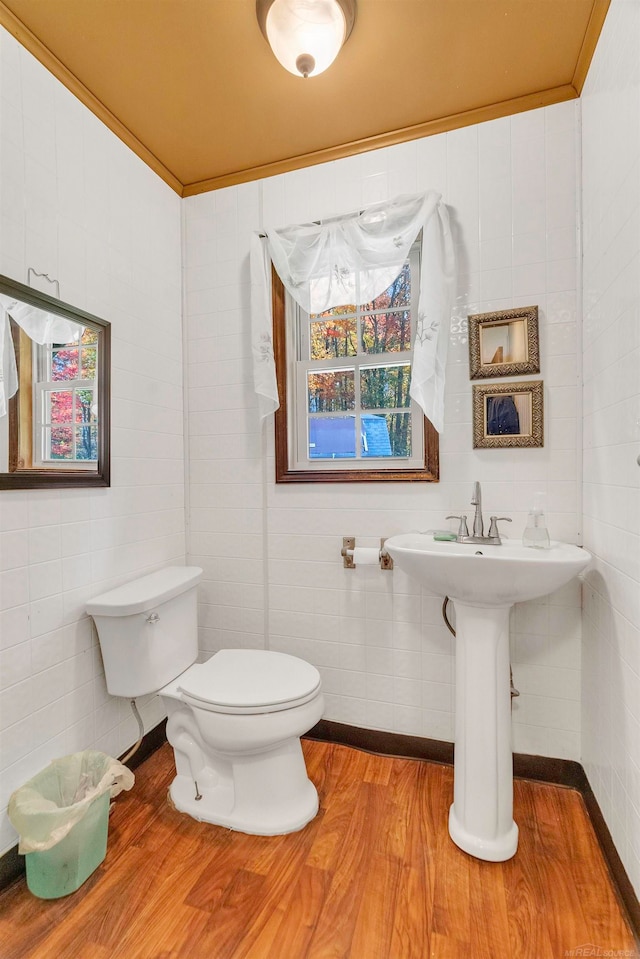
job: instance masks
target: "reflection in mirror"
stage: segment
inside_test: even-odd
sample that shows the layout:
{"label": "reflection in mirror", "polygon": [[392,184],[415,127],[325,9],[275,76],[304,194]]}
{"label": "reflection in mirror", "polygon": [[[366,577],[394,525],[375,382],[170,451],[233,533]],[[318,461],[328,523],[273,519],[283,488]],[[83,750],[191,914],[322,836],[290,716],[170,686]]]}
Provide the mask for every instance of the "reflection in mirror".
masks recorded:
{"label": "reflection in mirror", "polygon": [[511,323],[504,323],[490,324],[480,328],[481,360],[483,365],[489,364],[493,365],[527,361],[526,325],[524,320],[518,320]]}
{"label": "reflection in mirror", "polygon": [[473,418],[474,448],[535,447],[543,447],[543,385],[541,380],[537,382],[500,384],[473,387]]}
{"label": "reflection in mirror", "polygon": [[490,394],[486,396],[485,423],[485,436],[510,435],[531,435],[532,412],[531,393],[522,394]]}
{"label": "reflection in mirror", "polygon": [[4,277],[0,278],[0,488],[20,488],[109,485],[108,370],[110,327],[108,323]]}
{"label": "reflection in mirror", "polygon": [[469,315],[468,320],[470,368],[470,379],[489,378],[501,376],[536,373],[540,372],[538,332],[538,313],[537,306],[481,314]]}

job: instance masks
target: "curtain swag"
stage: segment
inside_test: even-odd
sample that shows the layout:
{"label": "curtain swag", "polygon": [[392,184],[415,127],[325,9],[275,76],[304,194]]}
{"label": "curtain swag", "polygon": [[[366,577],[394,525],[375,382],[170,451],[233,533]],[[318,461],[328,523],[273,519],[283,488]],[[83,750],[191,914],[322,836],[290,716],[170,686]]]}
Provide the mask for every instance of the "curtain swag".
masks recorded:
{"label": "curtain swag", "polygon": [[41,345],[48,343],[68,343],[79,339],[83,328],[71,321],[0,293],[0,417],[5,416],[8,409],[7,402],[18,390],[18,380],[14,348],[10,330],[9,319],[13,319],[33,341]]}
{"label": "curtain swag", "polygon": [[356,302],[356,275],[360,275],[360,302],[369,302],[384,292],[401,271],[412,245],[422,231],[420,292],[413,347],[412,378],[409,392],[439,433],[443,427],[445,369],[454,278],[454,253],[447,208],[438,193],[430,191],[425,194],[399,197],[370,207],[363,211],[315,224],[311,223],[270,230],[253,236],[251,250],[251,308],[254,385],[258,397],[259,417],[263,418],[279,408],[272,338],[271,269],[272,263],[289,294],[308,313],[317,313]]}

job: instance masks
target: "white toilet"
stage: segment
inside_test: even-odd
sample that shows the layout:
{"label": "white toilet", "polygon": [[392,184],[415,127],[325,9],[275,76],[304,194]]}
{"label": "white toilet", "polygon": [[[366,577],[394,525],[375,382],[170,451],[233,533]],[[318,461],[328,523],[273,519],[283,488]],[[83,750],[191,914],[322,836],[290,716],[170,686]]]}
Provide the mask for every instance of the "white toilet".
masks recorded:
{"label": "white toilet", "polygon": [[314,666],[290,655],[262,650],[222,649],[204,664],[197,664],[197,617],[196,588],[203,571],[197,567],[169,567],[128,583],[93,599],[86,607],[96,624],[104,663],[108,691],[115,696],[134,698],[158,691],[168,711],[167,737],[174,750],[177,774],[169,791],[176,808],[195,818],[251,834],[274,835],[299,830],[315,816],[319,805],[316,790],[308,778],[299,737],[321,718],[324,708],[320,676]]}

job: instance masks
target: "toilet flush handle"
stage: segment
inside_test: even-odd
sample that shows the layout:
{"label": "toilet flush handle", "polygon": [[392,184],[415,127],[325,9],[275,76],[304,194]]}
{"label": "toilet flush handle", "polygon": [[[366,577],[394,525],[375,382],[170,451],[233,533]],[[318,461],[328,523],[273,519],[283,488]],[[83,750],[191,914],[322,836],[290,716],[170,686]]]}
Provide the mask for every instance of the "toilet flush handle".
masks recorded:
{"label": "toilet flush handle", "polygon": [[155,624],[160,620],[160,616],[156,612],[152,612],[146,619],[146,622],[151,624]]}

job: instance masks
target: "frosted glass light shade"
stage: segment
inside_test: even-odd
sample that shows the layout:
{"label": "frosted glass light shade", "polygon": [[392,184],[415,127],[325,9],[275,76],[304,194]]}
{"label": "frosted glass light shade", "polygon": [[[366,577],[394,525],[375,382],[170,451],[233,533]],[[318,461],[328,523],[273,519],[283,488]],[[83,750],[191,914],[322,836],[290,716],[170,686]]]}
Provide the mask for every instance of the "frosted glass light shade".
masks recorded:
{"label": "frosted glass light shade", "polygon": [[258,18],[262,29],[276,57],[283,67],[296,76],[314,76],[326,70],[337,56],[351,29],[355,3],[342,0],[274,0],[269,5],[264,17],[266,3],[258,4]]}

